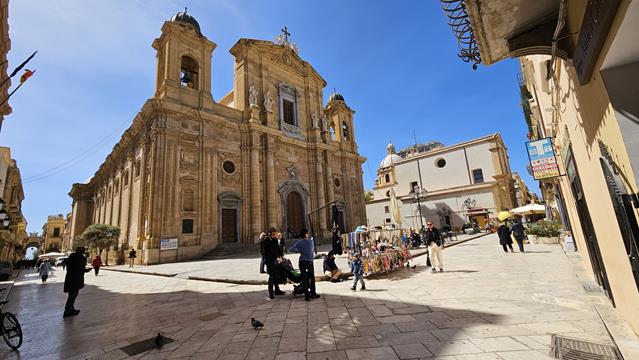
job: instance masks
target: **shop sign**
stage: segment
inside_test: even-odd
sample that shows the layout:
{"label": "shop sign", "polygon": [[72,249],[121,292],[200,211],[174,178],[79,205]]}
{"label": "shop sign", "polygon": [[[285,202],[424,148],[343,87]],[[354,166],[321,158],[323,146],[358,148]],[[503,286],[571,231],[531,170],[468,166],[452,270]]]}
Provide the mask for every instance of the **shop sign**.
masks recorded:
{"label": "shop sign", "polygon": [[533,141],[526,142],[527,151],[533,176],[535,180],[539,180],[549,178],[560,176],[560,173],[552,143],[551,138],[545,138]]}
{"label": "shop sign", "polygon": [[587,4],[586,10],[583,18],[573,58],[573,62],[581,85],[588,84],[601,50],[606,39],[611,25],[617,12],[621,0],[589,0]]}
{"label": "shop sign", "polygon": [[170,239],[160,239],[160,250],[177,250],[178,248],[178,239],[176,238],[172,238]]}

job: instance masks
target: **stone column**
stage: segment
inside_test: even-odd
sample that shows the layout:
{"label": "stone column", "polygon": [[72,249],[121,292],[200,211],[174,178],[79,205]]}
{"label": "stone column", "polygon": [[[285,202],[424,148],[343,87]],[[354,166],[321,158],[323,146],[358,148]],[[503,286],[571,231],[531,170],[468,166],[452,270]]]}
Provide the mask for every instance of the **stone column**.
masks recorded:
{"label": "stone column", "polygon": [[335,196],[334,191],[332,175],[332,169],[331,165],[332,163],[330,157],[331,157],[330,153],[326,153],[326,180],[328,185],[327,188],[328,189],[327,194],[328,198],[328,202],[331,202],[335,200]]}
{"label": "stone column", "polygon": [[251,150],[251,165],[250,169],[251,183],[250,201],[251,205],[251,226],[253,241],[254,241],[262,230],[261,205],[260,167],[259,158],[259,135],[254,135]]}
{"label": "stone column", "polygon": [[[316,163],[316,169],[317,191],[318,207],[324,206],[326,204],[325,197],[324,175],[321,156],[318,156]],[[319,211],[319,228],[320,232],[318,236],[323,237],[326,232],[327,228],[326,223],[327,223],[326,214],[326,209],[324,209]]]}
{"label": "stone column", "polygon": [[268,137],[268,147],[266,151],[266,182],[267,180],[266,193],[268,223],[269,228],[277,228],[276,205],[276,194],[275,173],[275,169],[272,146],[273,146],[273,139]]}

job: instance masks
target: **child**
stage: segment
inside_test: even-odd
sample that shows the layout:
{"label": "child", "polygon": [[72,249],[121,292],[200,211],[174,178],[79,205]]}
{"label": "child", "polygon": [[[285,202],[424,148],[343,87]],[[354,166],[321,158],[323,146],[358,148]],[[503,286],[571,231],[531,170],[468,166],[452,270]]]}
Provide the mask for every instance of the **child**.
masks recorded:
{"label": "child", "polygon": [[353,285],[350,289],[355,291],[358,281],[362,282],[360,290],[366,290],[365,283],[363,277],[363,264],[359,253],[355,253],[353,261],[351,267],[351,271],[354,277],[354,281]]}

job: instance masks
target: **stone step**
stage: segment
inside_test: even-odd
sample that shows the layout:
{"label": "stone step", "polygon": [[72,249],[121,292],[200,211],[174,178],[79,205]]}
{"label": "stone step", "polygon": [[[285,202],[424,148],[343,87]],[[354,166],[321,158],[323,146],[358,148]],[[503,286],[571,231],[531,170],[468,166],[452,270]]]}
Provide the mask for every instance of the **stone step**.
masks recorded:
{"label": "stone step", "polygon": [[[221,244],[207,254],[203,255],[202,259],[216,259],[227,258],[235,256],[244,255],[255,253],[255,254],[259,254],[259,244],[245,244],[232,243],[228,244]],[[330,238],[321,238],[316,240],[317,245],[330,244],[331,240]],[[290,246],[298,239],[291,239],[286,241],[286,246]]]}

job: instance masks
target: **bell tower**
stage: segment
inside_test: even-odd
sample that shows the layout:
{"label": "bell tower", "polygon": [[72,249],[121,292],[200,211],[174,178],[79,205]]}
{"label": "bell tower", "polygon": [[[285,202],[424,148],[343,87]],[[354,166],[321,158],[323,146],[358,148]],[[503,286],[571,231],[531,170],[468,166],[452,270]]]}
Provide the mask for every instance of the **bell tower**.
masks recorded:
{"label": "bell tower", "polygon": [[324,110],[324,112],[328,119],[328,125],[330,128],[332,139],[340,144],[340,148],[352,152],[357,152],[357,146],[354,140],[355,138],[353,120],[355,111],[346,105],[344,98],[341,94],[334,91],[329,97],[328,102]]}
{"label": "bell tower", "polygon": [[209,107],[213,102],[211,91],[211,65],[212,53],[217,45],[202,35],[198,22],[189,14],[185,8],[184,12],[179,12],[162,26],[162,35],[153,41],[152,47],[156,50],[157,68],[155,98],[170,99],[196,108]]}

